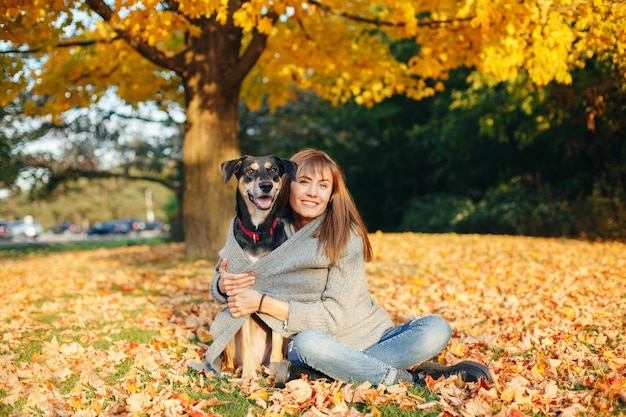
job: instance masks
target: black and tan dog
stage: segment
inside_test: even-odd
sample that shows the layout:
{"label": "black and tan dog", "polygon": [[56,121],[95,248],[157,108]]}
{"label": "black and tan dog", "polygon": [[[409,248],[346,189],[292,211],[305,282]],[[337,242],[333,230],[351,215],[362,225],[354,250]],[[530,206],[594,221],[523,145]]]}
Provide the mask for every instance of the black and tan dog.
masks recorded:
{"label": "black and tan dog", "polygon": [[255,260],[265,255],[285,241],[286,237],[282,221],[276,217],[276,200],[282,185],[282,175],[286,174],[295,181],[297,167],[296,163],[273,156],[254,157],[247,155],[238,159],[222,162],[221,168],[225,184],[234,174],[237,179],[236,208],[237,216],[234,233],[236,240],[251,259]]}
{"label": "black and tan dog", "polygon": [[[235,175],[238,182],[236,197],[236,212],[237,216],[233,225],[235,238],[244,251],[252,261],[259,259],[283,243],[286,239],[284,224],[276,215],[277,207],[276,201],[282,185],[282,174],[287,174],[292,180],[296,180],[297,163],[274,156],[264,156],[258,157],[246,155],[238,159],[222,162],[221,169],[225,184]],[[228,345],[224,352],[222,371],[232,373],[241,365],[243,378],[256,377],[256,369],[262,364],[267,365],[271,362],[278,362],[284,357],[284,339],[268,327],[258,318],[256,314],[252,314]]]}

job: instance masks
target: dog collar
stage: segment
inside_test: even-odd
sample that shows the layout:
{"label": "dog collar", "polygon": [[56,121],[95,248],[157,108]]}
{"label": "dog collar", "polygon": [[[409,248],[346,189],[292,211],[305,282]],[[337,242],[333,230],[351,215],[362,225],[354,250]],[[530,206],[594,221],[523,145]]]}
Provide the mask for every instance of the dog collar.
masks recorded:
{"label": "dog collar", "polygon": [[[264,238],[261,233],[256,233],[247,229],[244,227],[240,217],[237,217],[238,224],[240,228],[244,233],[246,235],[252,239],[255,244],[257,242]],[[264,237],[267,237],[272,236],[274,231],[277,224],[277,218],[275,218],[270,228],[268,234]]]}

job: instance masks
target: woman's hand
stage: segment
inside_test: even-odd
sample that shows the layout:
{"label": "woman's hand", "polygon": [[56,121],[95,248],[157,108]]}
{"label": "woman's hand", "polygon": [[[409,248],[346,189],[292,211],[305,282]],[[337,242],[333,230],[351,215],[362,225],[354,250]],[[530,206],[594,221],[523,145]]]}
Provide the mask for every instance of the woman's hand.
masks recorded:
{"label": "woman's hand", "polygon": [[227,259],[224,259],[221,263],[219,268],[220,278],[218,282],[218,286],[221,293],[226,295],[228,300],[227,305],[233,317],[239,317],[255,313],[262,307],[262,312],[283,321],[287,320],[289,312],[289,303],[268,296],[265,297],[261,307],[261,298],[263,294],[249,288],[255,283],[255,277],[247,273],[239,274],[226,273]]}
{"label": "woman's hand", "polygon": [[254,313],[258,311],[262,295],[257,291],[249,289],[244,289],[231,296],[229,296],[227,305],[230,311],[232,316],[236,318]]}
{"label": "woman's hand", "polygon": [[255,281],[255,277],[247,273],[238,274],[234,274],[226,272],[226,267],[229,260],[225,259],[221,262],[219,269],[220,277],[218,283],[218,285],[220,292],[230,298],[232,296],[242,291],[251,287]]}

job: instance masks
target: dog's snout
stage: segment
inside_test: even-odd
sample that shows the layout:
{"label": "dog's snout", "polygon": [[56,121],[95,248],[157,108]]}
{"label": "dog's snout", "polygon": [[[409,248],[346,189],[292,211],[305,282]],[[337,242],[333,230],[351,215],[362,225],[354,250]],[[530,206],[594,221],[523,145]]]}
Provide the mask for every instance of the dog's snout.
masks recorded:
{"label": "dog's snout", "polygon": [[264,181],[259,183],[259,187],[262,191],[266,193],[271,191],[273,186],[272,182],[268,181]]}

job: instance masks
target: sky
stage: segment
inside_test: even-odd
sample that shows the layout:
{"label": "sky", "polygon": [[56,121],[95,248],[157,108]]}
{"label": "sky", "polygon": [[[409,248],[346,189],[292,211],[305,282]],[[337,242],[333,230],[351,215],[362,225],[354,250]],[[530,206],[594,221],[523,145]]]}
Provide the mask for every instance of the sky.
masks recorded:
{"label": "sky", "polygon": [[[122,117],[112,117],[110,120],[113,125],[108,128],[116,130],[115,122],[120,122],[119,129],[123,129],[120,141],[156,138],[165,135],[174,135],[173,131],[165,131],[161,123],[167,118],[168,114],[151,104],[140,105],[137,111],[117,97],[113,88],[100,101],[97,106],[104,111],[114,110],[118,114],[130,117],[126,120]],[[65,150],[72,146],[72,141],[81,141],[81,136],[89,133],[84,133],[71,137],[65,137],[60,138],[53,135],[46,135],[35,141],[25,143],[19,150],[24,153],[48,153],[57,158],[61,158]],[[114,153],[112,144],[108,144],[109,150],[104,146],[96,151],[101,167],[106,168],[113,167],[119,163],[119,156]],[[65,113],[64,117],[69,121],[90,112],[86,109],[72,110]],[[169,115],[175,122],[183,123],[185,119],[184,109],[174,109]],[[32,185],[25,174],[18,179],[17,184],[20,189],[28,190]],[[154,120],[154,122],[144,122],[140,120],[130,120],[133,114],[138,114],[142,118],[148,120]],[[10,190],[0,189],[0,198],[4,199],[10,195]],[[28,129],[28,126],[12,126],[17,129]]]}

